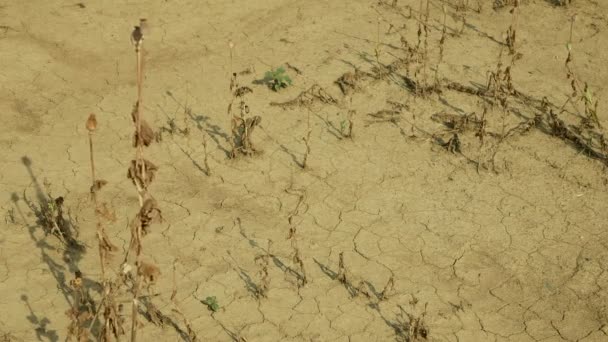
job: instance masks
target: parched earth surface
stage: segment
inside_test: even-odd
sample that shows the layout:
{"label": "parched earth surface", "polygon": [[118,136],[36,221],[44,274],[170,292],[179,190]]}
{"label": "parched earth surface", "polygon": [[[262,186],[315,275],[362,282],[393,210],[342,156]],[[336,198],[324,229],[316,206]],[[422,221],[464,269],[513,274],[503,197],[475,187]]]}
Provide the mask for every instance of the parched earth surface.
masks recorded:
{"label": "parched earth surface", "polygon": [[[522,0],[513,24],[512,1],[468,1],[468,9],[457,8],[463,1],[429,1],[427,21],[418,1],[245,0],[87,1],[0,1],[0,117],[0,204],[3,215],[0,232],[0,341],[58,341],[66,338],[74,292],[70,283],[76,271],[82,271],[85,286],[98,301],[100,272],[95,219],[89,192],[91,181],[86,117],[95,112],[99,126],[93,138],[97,176],[109,182],[98,195],[116,218],[105,223],[111,241],[119,247],[106,272],[117,275],[130,238],[128,222],[139,211],[137,192],[125,174],[133,156],[131,111],[136,98],[136,58],[129,34],[140,18],[148,18],[150,30],[145,37],[144,115],[160,136],[144,153],[159,168],[150,190],[162,210],[163,222],[152,226],[143,241],[144,259],[159,266],[161,274],[147,293],[167,319],[162,327],[140,316],[139,340],[183,341],[186,323],[174,310],[171,293],[200,341],[608,341],[608,199],[602,128],[592,122],[594,135],[581,133],[581,117],[588,115],[579,94],[574,99],[565,63],[570,39],[571,66],[581,85],[586,83],[600,123],[608,126],[608,2],[576,0],[564,7],[556,1]],[[238,81],[254,90],[246,98],[251,114],[263,118],[251,137],[259,154],[229,159],[231,124],[227,112],[231,71],[239,72]],[[64,197],[64,215],[83,250],[66,249],[55,235],[47,234],[40,216],[58,196]],[[260,81],[266,71],[283,65],[294,84],[275,93]],[[549,112],[558,115],[576,136],[590,137],[577,141],[556,129]],[[485,91],[489,77],[508,66],[510,81],[501,71],[497,92]],[[130,296],[126,293],[118,299],[124,304],[125,330],[130,331]],[[513,54],[503,42],[510,25],[517,31]],[[310,142],[306,168],[301,168],[307,148],[304,137]],[[207,297],[215,297],[217,311],[211,311]],[[350,113],[353,137],[345,137]]]}

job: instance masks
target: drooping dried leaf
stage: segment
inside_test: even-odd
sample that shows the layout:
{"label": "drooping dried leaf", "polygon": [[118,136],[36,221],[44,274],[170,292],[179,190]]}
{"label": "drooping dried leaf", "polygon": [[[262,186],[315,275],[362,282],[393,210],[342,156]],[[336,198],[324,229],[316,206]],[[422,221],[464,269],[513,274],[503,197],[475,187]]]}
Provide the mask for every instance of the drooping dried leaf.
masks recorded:
{"label": "drooping dried leaf", "polygon": [[[112,291],[115,289],[110,289],[110,295],[106,297],[104,306],[104,310],[103,314],[105,323],[102,326],[101,338],[101,342],[105,342],[118,341],[120,336],[125,334],[125,330],[123,326],[124,322],[124,319],[120,312],[122,308],[122,304],[118,305],[116,303],[114,300]],[[114,339],[110,338],[113,334]]]}
{"label": "drooping dried leaf", "polygon": [[147,234],[149,226],[154,223],[162,222],[162,213],[158,206],[157,202],[152,198],[147,198],[144,202],[138,214],[138,217],[140,221],[143,235]]}
{"label": "drooping dried leaf", "polygon": [[[130,223],[131,236],[129,248],[132,251],[138,253],[141,249],[141,240],[140,238],[142,234],[141,225],[141,221],[138,213],[136,216]],[[123,271],[124,274],[129,274],[131,267],[127,265]]]}
{"label": "drooping dried leaf", "polygon": [[137,115],[139,102],[136,102],[133,107],[131,114],[133,123],[136,123],[137,121]]}
{"label": "drooping dried leaf", "polygon": [[159,209],[156,201],[152,198],[147,198],[149,199],[145,200],[140,210],[132,221],[130,226],[132,234],[131,243],[132,241],[130,248],[134,250],[139,245],[138,240],[138,235],[144,236],[148,234],[150,225],[154,223],[158,223],[163,221],[161,210]]}
{"label": "drooping dried leaf", "polygon": [[91,186],[90,191],[92,193],[96,193],[104,186],[108,184],[108,182],[104,180],[95,180],[94,184]]}
{"label": "drooping dried leaf", "polygon": [[254,92],[253,91],[250,87],[244,86],[240,86],[242,87],[238,87],[234,92],[234,96],[237,97],[242,97],[247,94],[250,93]]}
{"label": "drooping dried leaf", "polygon": [[[153,130],[149,124],[143,119],[141,119],[141,134],[142,142],[144,146],[149,146],[154,139],[155,134]],[[137,123],[138,103],[137,101],[134,106],[131,114],[133,123],[135,124]],[[138,146],[138,135],[136,131],[134,134],[133,146],[136,147]]]}
{"label": "drooping dried leaf", "polygon": [[146,175],[144,180],[141,170],[141,167],[137,167],[137,163],[136,160],[132,160],[127,174],[128,178],[132,180],[134,185],[139,185],[145,188],[147,188],[150,183],[154,180],[155,174],[158,169],[158,167],[148,160],[144,159],[143,164],[145,167],[145,173]]}
{"label": "drooping dried leaf", "polygon": [[104,229],[100,229],[101,223],[98,223],[98,227],[99,241],[100,247],[104,250],[111,253],[116,251],[119,249],[113,244],[112,244]]}
{"label": "drooping dried leaf", "polygon": [[352,93],[357,90],[357,85],[359,81],[363,78],[364,73],[363,73],[356,68],[355,72],[347,72],[338,78],[334,83],[337,84],[344,95],[348,95]]}
{"label": "drooping dried leaf", "polygon": [[[147,147],[148,146],[154,141],[155,135],[154,131],[153,130],[149,124],[143,119],[141,121],[141,136],[143,145]],[[133,145],[134,147],[138,147],[138,136],[137,132],[135,132]]]}

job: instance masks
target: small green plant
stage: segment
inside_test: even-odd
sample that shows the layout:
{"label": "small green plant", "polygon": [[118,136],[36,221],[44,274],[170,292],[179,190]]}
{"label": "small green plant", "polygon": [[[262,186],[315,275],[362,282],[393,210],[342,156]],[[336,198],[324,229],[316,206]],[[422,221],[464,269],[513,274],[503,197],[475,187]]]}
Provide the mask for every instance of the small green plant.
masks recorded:
{"label": "small green plant", "polygon": [[274,91],[278,91],[282,88],[285,88],[292,84],[291,78],[285,73],[285,69],[282,67],[278,67],[280,68],[270,70],[265,73],[263,81],[266,84]]}
{"label": "small green plant", "polygon": [[215,296],[210,296],[201,302],[206,305],[207,305],[210,310],[214,312],[217,312],[219,309],[220,308],[216,298]]}

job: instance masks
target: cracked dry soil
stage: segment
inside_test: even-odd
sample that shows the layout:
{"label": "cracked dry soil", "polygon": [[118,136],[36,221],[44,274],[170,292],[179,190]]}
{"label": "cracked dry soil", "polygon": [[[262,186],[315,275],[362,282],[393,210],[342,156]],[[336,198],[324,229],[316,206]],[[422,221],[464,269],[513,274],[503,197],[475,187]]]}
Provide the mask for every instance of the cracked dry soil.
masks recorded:
{"label": "cracked dry soil", "polygon": [[[435,141],[447,128],[430,119],[435,113],[480,114],[488,98],[448,90],[419,97],[399,81],[406,69],[390,69],[388,77],[363,80],[346,96],[335,81],[355,67],[371,75],[379,46],[379,62],[388,66],[401,51],[400,34],[416,46],[420,1],[367,1],[289,0],[131,1],[77,2],[31,0],[0,2],[0,117],[0,189],[3,218],[0,236],[0,341],[57,341],[65,339],[70,304],[69,282],[76,270],[83,271],[86,285],[94,289],[100,274],[93,213],[89,203],[90,167],[84,122],[90,112],[96,113],[100,125],[95,137],[97,173],[109,183],[100,195],[110,201],[116,220],[105,228],[122,251],[128,247],[127,220],[138,210],[136,192],[125,176],[132,154],[130,112],[135,94],[135,60],[128,34],[140,16],[152,23],[146,42],[145,116],[159,132],[164,125],[163,140],[147,149],[160,169],[152,189],[166,219],[145,238],[144,253],[160,267],[161,274],[154,289],[156,305],[168,315],[175,262],[179,303],[201,341],[608,341],[608,182],[604,163],[538,127],[504,140],[495,155],[495,170],[475,167],[479,142],[473,133],[461,134],[458,146],[449,152]],[[605,123],[608,93],[608,2],[575,0],[568,6],[556,6],[553,1],[523,0],[518,11],[517,50],[521,55],[510,72],[518,93],[561,105],[571,91],[565,68],[571,16],[577,14],[572,43],[577,76],[589,83],[599,101],[598,118]],[[433,79],[442,27],[441,5],[447,6],[447,33],[439,76],[466,85],[485,85],[488,71],[495,71],[503,34],[513,20],[508,6],[496,9],[486,0],[481,12],[456,10],[457,1],[430,1],[427,73]],[[230,39],[235,43],[233,69],[253,71],[239,80],[253,89],[248,106],[264,120],[252,138],[262,154],[231,160],[225,158],[231,126],[225,109],[230,100]],[[67,214],[85,248],[83,253],[66,253],[54,236],[45,236],[36,219],[36,206],[47,201],[47,192],[64,197]],[[253,82],[273,67],[286,64],[294,85],[275,93]],[[309,108],[272,106],[292,99],[316,84],[339,103],[313,103]],[[141,318],[140,340],[174,341],[181,338],[171,326],[158,327]],[[535,117],[539,110],[512,96],[507,126]],[[348,110],[354,110],[353,139],[341,138],[338,129]],[[304,154],[308,114],[311,128],[308,166],[303,171],[298,165]],[[487,130],[500,131],[501,110],[489,110],[487,119],[495,124]],[[389,103],[402,103],[397,116],[367,115],[391,108]],[[202,301],[214,295],[220,308],[213,314]],[[580,114],[568,105],[560,115],[571,119]],[[293,239],[297,240],[302,267],[294,259]],[[206,152],[211,172],[208,176],[202,163]]]}

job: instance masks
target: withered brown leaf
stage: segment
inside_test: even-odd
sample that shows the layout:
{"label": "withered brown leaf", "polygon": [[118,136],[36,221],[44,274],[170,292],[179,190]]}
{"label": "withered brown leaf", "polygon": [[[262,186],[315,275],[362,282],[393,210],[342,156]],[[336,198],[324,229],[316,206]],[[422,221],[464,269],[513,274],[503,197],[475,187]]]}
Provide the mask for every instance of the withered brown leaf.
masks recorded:
{"label": "withered brown leaf", "polygon": [[250,93],[254,92],[253,91],[250,87],[245,86],[241,86],[234,91],[234,96],[237,97],[242,97],[247,94]]}
{"label": "withered brown leaf", "polygon": [[162,222],[162,213],[158,206],[157,202],[152,198],[147,198],[144,202],[138,214],[138,217],[140,221],[142,229],[142,232],[144,235],[148,233],[148,227],[153,223]]}
{"label": "withered brown leaf", "polygon": [[[143,119],[141,121],[141,136],[143,145],[147,147],[148,146],[154,141],[155,135],[154,131],[153,130],[149,124]],[[138,147],[138,135],[135,131],[133,145],[134,147]]]}
{"label": "withered brown leaf", "polygon": [[118,248],[113,244],[111,242],[105,231],[106,230],[101,229],[101,223],[98,223],[99,244],[101,248],[108,252],[114,252],[118,250]]}
{"label": "withered brown leaf", "polygon": [[[141,235],[144,236],[148,234],[150,225],[154,223],[163,222],[161,210],[158,207],[156,200],[152,198],[147,198],[144,202],[138,213],[134,219],[131,223],[132,235],[135,239],[138,227],[141,227]],[[133,241],[132,249],[138,245],[136,241]]]}
{"label": "withered brown leaf", "polygon": [[92,193],[96,193],[104,186],[108,184],[108,182],[100,179],[101,180],[95,180],[94,184],[90,187],[90,192]]}
{"label": "withered brown leaf", "polygon": [[146,173],[145,181],[142,174],[141,168],[137,167],[137,161],[132,159],[130,166],[128,170],[127,177],[132,180],[134,185],[139,185],[145,188],[154,180],[155,174],[158,169],[158,167],[151,162],[145,159],[143,159],[144,164]]}
{"label": "withered brown leaf", "polygon": [[[149,146],[154,139],[155,135],[153,130],[149,124],[141,117],[141,136],[144,146]],[[132,117],[133,123],[137,123],[138,102],[136,102],[131,113]],[[136,131],[134,134],[133,146],[138,148],[138,135]]]}
{"label": "withered brown leaf", "polygon": [[138,122],[137,121],[137,114],[139,103],[140,102],[136,102],[134,106],[133,107],[131,114],[133,122],[134,123]]}

